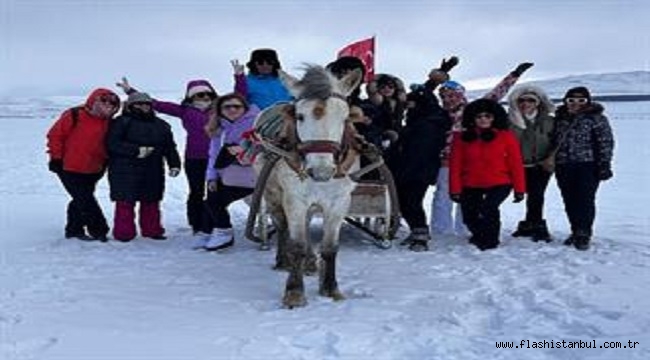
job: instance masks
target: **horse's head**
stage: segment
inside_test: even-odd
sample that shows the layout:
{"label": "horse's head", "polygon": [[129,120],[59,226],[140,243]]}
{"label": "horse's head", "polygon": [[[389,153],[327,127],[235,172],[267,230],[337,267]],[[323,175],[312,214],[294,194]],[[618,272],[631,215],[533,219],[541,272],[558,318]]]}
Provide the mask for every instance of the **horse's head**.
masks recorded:
{"label": "horse's head", "polygon": [[349,112],[349,108],[346,98],[362,80],[362,73],[358,70],[351,72],[339,80],[321,66],[309,65],[302,79],[298,79],[280,70],[280,78],[295,98],[295,123],[298,146],[298,150],[304,158],[304,167],[307,174],[315,181],[328,181],[335,175],[337,167],[337,161],[340,156],[341,144]]}

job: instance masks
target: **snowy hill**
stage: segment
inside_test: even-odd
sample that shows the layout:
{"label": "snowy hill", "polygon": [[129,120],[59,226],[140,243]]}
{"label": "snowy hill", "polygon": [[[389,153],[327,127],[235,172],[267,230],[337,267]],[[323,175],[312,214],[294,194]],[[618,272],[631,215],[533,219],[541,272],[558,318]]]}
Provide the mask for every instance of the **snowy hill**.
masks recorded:
{"label": "snowy hill", "polygon": [[[579,86],[585,86],[591,90],[592,94],[596,96],[611,95],[650,95],[650,71],[634,71],[631,72],[574,75],[560,78],[534,81],[524,81],[520,83],[528,83],[537,85],[548,92],[551,97],[556,98],[561,98],[568,88]],[[470,97],[475,98],[485,93],[488,89],[482,89],[469,91]]]}

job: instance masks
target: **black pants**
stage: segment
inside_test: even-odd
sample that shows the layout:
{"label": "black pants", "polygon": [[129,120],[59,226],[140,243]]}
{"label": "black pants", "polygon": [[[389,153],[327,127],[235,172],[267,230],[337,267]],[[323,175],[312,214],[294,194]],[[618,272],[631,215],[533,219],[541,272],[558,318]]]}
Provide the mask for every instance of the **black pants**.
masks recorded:
{"label": "black pants", "polygon": [[408,181],[398,181],[396,185],[401,214],[411,230],[418,228],[428,228],[425,212],[423,206],[423,202],[425,194],[429,186],[428,182]]}
{"label": "black pants", "polygon": [[[202,231],[209,228],[209,233],[213,227],[209,218],[206,214],[204,201],[206,189],[206,171],[208,163],[208,159],[186,159],[184,168],[189,187],[189,193],[186,204],[186,212],[188,222],[194,232]],[[204,224],[203,221],[208,221],[208,224]]]}
{"label": "black pants", "polygon": [[560,189],[573,235],[577,234],[591,236],[596,211],[595,206],[595,198],[598,187],[600,183],[596,175],[596,165],[592,162],[586,162],[582,163],[560,164],[556,165],[556,180]]}
{"label": "black pants", "polygon": [[[234,187],[225,185],[218,181],[217,186],[217,190],[213,192],[208,192],[206,203],[208,211],[207,212],[215,228],[219,228],[223,229],[228,228],[232,228],[231,220],[227,208],[230,204],[253,193],[253,189],[251,188]],[[203,231],[207,233],[211,233],[213,228],[204,228]]]}
{"label": "black pants", "polygon": [[65,189],[72,198],[67,207],[67,221],[65,229],[65,234],[69,237],[83,235],[87,233],[93,237],[104,236],[108,233],[109,229],[106,219],[98,203],[94,193],[98,182],[104,174],[103,172],[95,174],[84,174],[64,171],[58,174],[59,178]]}
{"label": "black pants", "polygon": [[489,188],[464,188],[461,197],[461,209],[464,222],[472,234],[471,242],[482,250],[498,247],[499,242],[499,235],[501,227],[500,214],[499,207],[511,192],[511,186],[507,185],[502,185]]}
{"label": "black pants", "polygon": [[532,223],[540,223],[543,219],[543,211],[545,196],[545,192],[552,174],[546,171],[540,166],[538,166],[525,168],[526,185],[527,192],[526,203],[526,216],[525,220]]}

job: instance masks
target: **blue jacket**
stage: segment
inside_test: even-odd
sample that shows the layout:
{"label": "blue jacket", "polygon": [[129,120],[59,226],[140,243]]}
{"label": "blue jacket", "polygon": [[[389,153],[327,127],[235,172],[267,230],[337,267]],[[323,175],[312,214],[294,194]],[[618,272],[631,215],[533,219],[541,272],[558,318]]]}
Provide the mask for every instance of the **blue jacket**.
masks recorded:
{"label": "blue jacket", "polygon": [[290,101],[292,96],[277,76],[267,75],[258,75],[248,74],[246,77],[246,81],[247,93],[245,94],[249,103],[257,105],[262,110],[280,101]]}

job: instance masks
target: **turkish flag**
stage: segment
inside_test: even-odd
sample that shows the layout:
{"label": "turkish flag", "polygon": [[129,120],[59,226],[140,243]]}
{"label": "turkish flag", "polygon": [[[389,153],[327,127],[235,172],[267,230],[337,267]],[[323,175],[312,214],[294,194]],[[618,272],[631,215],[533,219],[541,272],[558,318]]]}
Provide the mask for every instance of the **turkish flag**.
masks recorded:
{"label": "turkish flag", "polygon": [[366,75],[365,82],[371,81],[374,77],[375,42],[375,38],[372,37],[349,44],[338,52],[338,58],[345,56],[353,56],[359,58],[363,63],[366,69]]}

